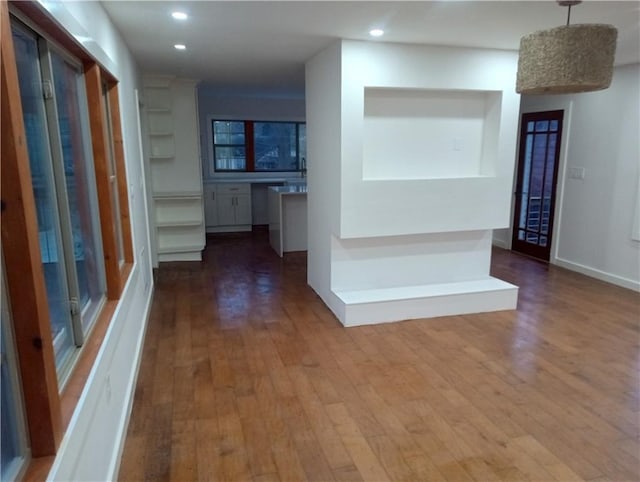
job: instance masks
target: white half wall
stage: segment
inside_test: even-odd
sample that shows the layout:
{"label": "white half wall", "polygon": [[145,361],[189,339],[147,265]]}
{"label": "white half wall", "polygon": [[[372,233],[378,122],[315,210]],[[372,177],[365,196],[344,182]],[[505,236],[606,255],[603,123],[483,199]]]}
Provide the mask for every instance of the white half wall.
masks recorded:
{"label": "white half wall", "polygon": [[519,101],[514,89],[517,57],[514,52],[348,41],[341,41],[314,57],[307,65],[307,140],[309,148],[309,282],[345,326],[405,319],[515,308],[518,288],[490,277],[491,229],[508,227]]}
{"label": "white half wall", "polygon": [[129,195],[135,263],[82,393],[49,474],[47,480],[115,480],[133,397],[133,392],[144,336],[152,290],[152,281],[148,223],[145,194],[146,190],[145,171],[140,151],[140,135],[138,127],[138,108],[135,91],[141,85],[136,64],[125,43],[98,2],[41,2],[41,6],[53,19],[73,36],[119,80],[120,107]]}
{"label": "white half wall", "polygon": [[[638,229],[640,186],[640,150],[638,138],[640,130],[640,64],[616,67],[610,88],[602,91],[572,95],[550,96],[522,96],[521,113],[565,109],[560,170],[558,179],[556,215],[550,262],[640,292],[640,242],[634,228]],[[567,174],[574,168],[584,168],[584,179],[572,179]]]}
{"label": "white half wall", "polygon": [[491,231],[471,231],[467,232],[444,233],[353,239],[344,239],[332,238],[332,289],[337,291],[374,289],[476,280],[486,278],[490,265],[490,255]]}

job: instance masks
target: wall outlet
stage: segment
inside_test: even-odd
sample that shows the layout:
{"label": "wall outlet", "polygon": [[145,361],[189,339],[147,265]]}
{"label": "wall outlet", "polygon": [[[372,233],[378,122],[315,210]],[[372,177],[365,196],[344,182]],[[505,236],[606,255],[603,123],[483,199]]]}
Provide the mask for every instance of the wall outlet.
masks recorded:
{"label": "wall outlet", "polygon": [[581,167],[570,167],[568,175],[569,179],[584,180],[585,176],[585,168]]}

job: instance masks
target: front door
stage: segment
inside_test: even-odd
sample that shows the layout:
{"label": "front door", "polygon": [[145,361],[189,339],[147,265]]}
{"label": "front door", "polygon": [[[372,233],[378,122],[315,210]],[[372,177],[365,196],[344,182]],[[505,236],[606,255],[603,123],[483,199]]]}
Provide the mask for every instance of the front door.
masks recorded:
{"label": "front door", "polygon": [[517,183],[516,187],[512,246],[513,250],[547,261],[550,255],[557,178],[561,141],[563,111],[549,111],[535,113],[523,114],[521,125]]}

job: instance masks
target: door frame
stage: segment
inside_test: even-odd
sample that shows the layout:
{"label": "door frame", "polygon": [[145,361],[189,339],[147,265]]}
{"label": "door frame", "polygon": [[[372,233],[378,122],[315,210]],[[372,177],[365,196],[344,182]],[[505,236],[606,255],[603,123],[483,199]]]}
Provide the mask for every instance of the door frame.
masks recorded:
{"label": "door frame", "polygon": [[[514,179],[514,195],[513,210],[511,216],[511,231],[510,241],[512,250],[522,254],[529,255],[546,262],[554,262],[556,257],[554,253],[558,231],[555,221],[556,210],[562,203],[562,188],[558,189],[558,180],[564,179],[565,155],[565,133],[564,124],[570,109],[560,108],[562,109],[550,109],[531,112],[521,112],[520,117],[518,137],[518,155],[516,165],[516,171]],[[519,226],[518,221],[522,201],[519,187],[523,180],[524,174],[524,156],[526,148],[526,138],[528,134],[526,130],[526,122],[545,120],[552,114],[558,116],[559,125],[558,130],[559,142],[556,143],[556,151],[555,155],[557,159],[553,175],[551,204],[549,210],[549,226],[547,234],[548,242],[546,247],[537,246],[526,243],[518,239]],[[529,252],[524,252],[515,248],[519,245],[526,245]],[[563,174],[559,175],[561,170]]]}

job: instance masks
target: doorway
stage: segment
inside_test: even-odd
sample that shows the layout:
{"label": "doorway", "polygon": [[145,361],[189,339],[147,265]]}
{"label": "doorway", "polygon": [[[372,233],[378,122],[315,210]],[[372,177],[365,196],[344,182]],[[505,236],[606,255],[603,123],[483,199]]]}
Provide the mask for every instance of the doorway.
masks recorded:
{"label": "doorway", "polygon": [[513,250],[545,261],[549,260],[550,254],[556,191],[556,187],[562,132],[563,110],[522,114],[517,180],[515,192],[515,202],[512,245]]}

